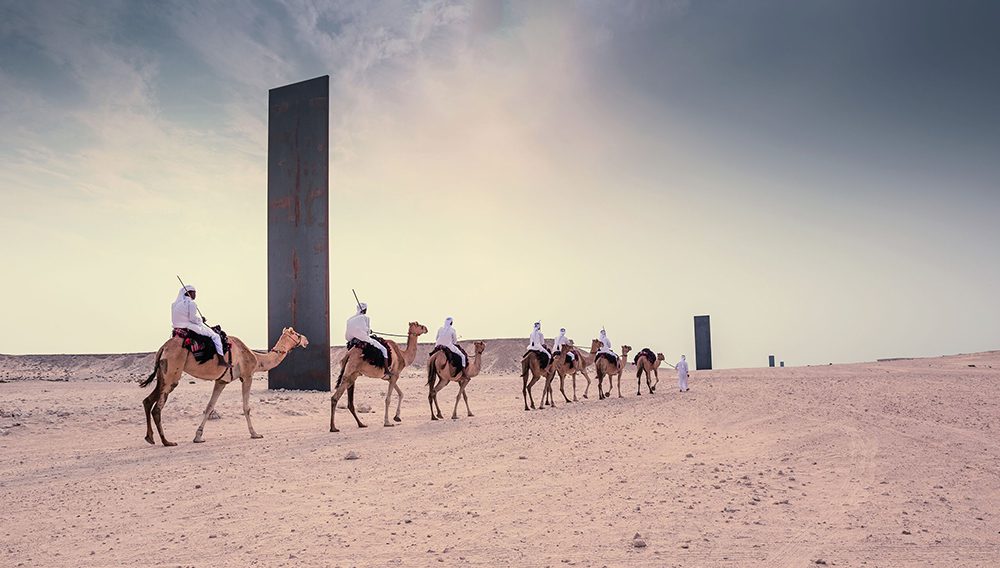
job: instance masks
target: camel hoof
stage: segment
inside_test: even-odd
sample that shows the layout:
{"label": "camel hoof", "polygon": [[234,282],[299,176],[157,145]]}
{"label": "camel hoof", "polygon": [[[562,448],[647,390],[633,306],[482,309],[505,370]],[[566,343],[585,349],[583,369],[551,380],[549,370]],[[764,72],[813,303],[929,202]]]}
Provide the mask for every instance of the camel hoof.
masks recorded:
{"label": "camel hoof", "polygon": [[152,436],[147,436],[144,438],[146,442],[152,445],[155,445],[155,442]]}
{"label": "camel hoof", "polygon": [[431,418],[432,421],[436,421],[439,419],[434,415],[432,415]]}
{"label": "camel hoof", "polygon": [[262,439],[264,436],[260,434],[253,434],[252,436],[251,434],[251,439]]}
{"label": "camel hoof", "polygon": [[358,427],[361,428],[366,428],[369,427],[365,424],[359,424]]}
{"label": "camel hoof", "polygon": [[396,422],[401,422],[401,418],[398,416],[396,416],[392,419]]}
{"label": "camel hoof", "polygon": [[337,428],[331,427],[330,432],[332,433],[336,433],[341,431]]}
{"label": "camel hoof", "polygon": [[439,413],[437,415],[437,419],[443,419],[443,414]]}
{"label": "camel hoof", "polygon": [[586,399],[590,398],[586,395],[583,395],[584,400],[585,399]]}
{"label": "camel hoof", "polygon": [[458,420],[458,416],[456,415],[454,415],[450,418],[453,420]]}
{"label": "camel hoof", "polygon": [[163,441],[163,445],[166,447],[170,447],[177,446],[177,443],[175,442]]}
{"label": "camel hoof", "polygon": [[195,438],[193,441],[193,443],[204,443],[204,440],[200,438]]}
{"label": "camel hoof", "polygon": [[473,415],[470,411],[468,414],[469,417],[474,417],[474,413]]}
{"label": "camel hoof", "polygon": [[384,423],[384,427],[394,427],[395,425],[396,424],[386,422],[388,423]]}

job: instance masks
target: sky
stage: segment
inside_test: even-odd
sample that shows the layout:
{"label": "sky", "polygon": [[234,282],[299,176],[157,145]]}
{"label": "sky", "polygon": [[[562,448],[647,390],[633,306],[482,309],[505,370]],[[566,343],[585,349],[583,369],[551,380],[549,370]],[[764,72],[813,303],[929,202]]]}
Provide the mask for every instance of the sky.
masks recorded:
{"label": "sky", "polygon": [[3,257],[1,354],[153,351],[168,337],[178,274],[199,288],[198,304],[209,319],[258,348],[267,343],[266,186],[268,89],[322,75],[330,75],[331,327],[335,344],[354,309],[352,287],[368,302],[374,329],[402,334],[411,319],[435,329],[450,315],[463,338],[526,337],[537,319],[550,338],[563,326],[584,345],[604,326],[616,346],[650,347],[674,360],[693,353],[693,315],[711,314],[715,367],[765,366],[770,353],[790,366],[1000,349],[1000,33],[1000,4],[989,1],[765,1],[761,0],[524,2],[415,0],[319,2],[0,1],[0,253]]}

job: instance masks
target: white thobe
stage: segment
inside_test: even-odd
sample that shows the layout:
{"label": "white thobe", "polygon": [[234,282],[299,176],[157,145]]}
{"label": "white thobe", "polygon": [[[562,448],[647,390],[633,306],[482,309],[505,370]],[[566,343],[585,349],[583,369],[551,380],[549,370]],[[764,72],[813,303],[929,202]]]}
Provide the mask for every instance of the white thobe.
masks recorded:
{"label": "white thobe", "polygon": [[545,341],[544,336],[541,331],[536,329],[531,334],[529,340],[529,344],[527,348],[530,351],[539,351],[548,354],[548,352],[545,346]]}
{"label": "white thobe", "polygon": [[688,364],[686,360],[682,360],[677,363],[676,368],[678,372],[678,379],[679,389],[683,391],[688,390]]}
{"label": "white thobe", "polygon": [[198,311],[197,306],[194,300],[187,296],[182,296],[175,301],[172,305],[172,326],[175,328],[183,328],[208,337],[212,340],[218,354],[221,355],[224,353],[220,335],[206,325],[198,315]]}
{"label": "white thobe", "polygon": [[366,342],[376,347],[382,354],[386,362],[388,362],[388,354],[386,348],[379,342],[371,337],[370,323],[367,315],[363,314],[358,314],[347,319],[345,338],[348,342],[353,339],[355,339]]}
{"label": "white thobe", "polygon": [[601,335],[599,339],[602,345],[598,352],[611,354],[616,355],[612,348],[612,344],[609,338],[605,335]]}
{"label": "white thobe", "polygon": [[462,365],[464,368],[467,364],[467,359],[464,353],[457,347],[457,331],[450,325],[445,325],[439,329],[436,339],[436,346],[442,346],[447,348],[454,353],[461,357]]}

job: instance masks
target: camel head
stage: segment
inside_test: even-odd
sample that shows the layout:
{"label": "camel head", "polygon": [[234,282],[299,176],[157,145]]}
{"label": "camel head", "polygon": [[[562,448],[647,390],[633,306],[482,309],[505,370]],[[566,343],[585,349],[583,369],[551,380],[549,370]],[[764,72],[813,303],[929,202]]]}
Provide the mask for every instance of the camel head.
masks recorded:
{"label": "camel head", "polygon": [[598,339],[593,339],[592,341],[591,350],[591,354],[596,354],[599,350],[601,348],[602,344]]}
{"label": "camel head", "polygon": [[475,341],[474,344],[474,349],[476,354],[480,354],[485,351],[486,343],[483,341]]}
{"label": "camel head", "polygon": [[277,343],[282,344],[286,351],[298,347],[306,348],[309,343],[308,339],[303,335],[298,333],[291,327],[287,327],[282,330],[282,334]]}
{"label": "camel head", "polygon": [[408,334],[417,336],[428,333],[428,328],[422,325],[418,322],[409,322]]}
{"label": "camel head", "polygon": [[626,345],[622,345],[622,357],[627,359],[627,354],[632,350],[631,346]]}
{"label": "camel head", "polygon": [[664,361],[665,359],[665,357],[663,353],[657,353],[657,361]]}

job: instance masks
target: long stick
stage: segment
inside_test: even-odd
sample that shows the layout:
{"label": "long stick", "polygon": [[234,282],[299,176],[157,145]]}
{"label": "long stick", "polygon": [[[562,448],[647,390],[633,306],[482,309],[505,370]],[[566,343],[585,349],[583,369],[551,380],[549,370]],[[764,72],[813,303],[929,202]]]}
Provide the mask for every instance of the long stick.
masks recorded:
{"label": "long stick", "polygon": [[[182,287],[186,289],[187,287],[183,282],[179,276],[180,275],[175,275],[180,283],[181,283]],[[197,310],[200,317],[202,317],[203,321],[206,319],[200,311],[200,307],[199,309],[196,303],[196,310]]]}
{"label": "long stick", "polygon": [[356,293],[354,289],[352,287],[352,292],[356,300],[357,305],[359,309],[361,308],[361,304]]}

